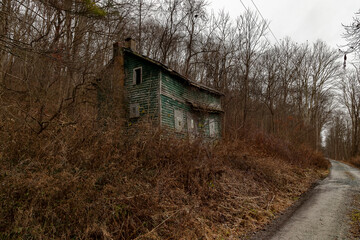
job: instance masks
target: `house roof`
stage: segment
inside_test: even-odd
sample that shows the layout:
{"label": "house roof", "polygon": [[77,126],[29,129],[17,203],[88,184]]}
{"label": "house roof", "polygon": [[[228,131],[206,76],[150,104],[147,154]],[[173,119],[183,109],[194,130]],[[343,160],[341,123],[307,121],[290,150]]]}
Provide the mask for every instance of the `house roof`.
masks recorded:
{"label": "house roof", "polygon": [[144,55],[137,53],[133,51],[129,48],[124,48],[124,52],[125,51],[143,59],[152,63],[162,68],[162,69],[170,74],[179,78],[190,85],[195,87],[212,93],[217,95],[224,96],[224,93],[221,92],[209,87],[199,83],[193,81],[186,77],[182,75],[176,71],[170,68],[158,61],[150,58]]}
{"label": "house roof", "polygon": [[192,109],[199,111],[212,112],[224,112],[221,107],[222,106],[214,105],[207,105],[199,102],[188,100],[186,102],[191,105]]}

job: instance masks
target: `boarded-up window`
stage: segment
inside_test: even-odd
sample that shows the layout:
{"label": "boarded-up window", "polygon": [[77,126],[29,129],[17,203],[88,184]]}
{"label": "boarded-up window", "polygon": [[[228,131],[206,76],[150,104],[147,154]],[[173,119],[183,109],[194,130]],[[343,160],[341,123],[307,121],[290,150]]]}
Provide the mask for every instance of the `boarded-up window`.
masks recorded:
{"label": "boarded-up window", "polygon": [[177,132],[181,132],[182,131],[184,126],[184,122],[183,111],[179,110],[174,110],[174,117],[175,129]]}
{"label": "boarded-up window", "polygon": [[210,137],[215,137],[216,135],[216,123],[214,119],[210,119],[209,122],[209,131]]}
{"label": "boarded-up window", "polygon": [[138,85],[141,84],[142,80],[142,67],[137,67],[139,68],[135,68],[133,71],[133,83],[134,85]]}
{"label": "boarded-up window", "polygon": [[139,108],[139,104],[137,103],[133,103],[135,104],[130,104],[130,118],[135,118],[140,116]]}

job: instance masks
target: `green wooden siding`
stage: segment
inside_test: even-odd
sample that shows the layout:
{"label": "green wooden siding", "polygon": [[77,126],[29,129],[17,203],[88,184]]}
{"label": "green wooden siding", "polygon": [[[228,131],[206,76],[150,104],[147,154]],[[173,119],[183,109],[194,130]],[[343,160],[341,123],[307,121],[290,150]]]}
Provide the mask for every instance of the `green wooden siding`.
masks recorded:
{"label": "green wooden siding", "polygon": [[185,130],[187,129],[186,118],[186,113],[190,111],[190,107],[184,103],[182,103],[167,96],[161,95],[161,104],[162,108],[161,112],[162,116],[161,115],[162,126],[168,127],[172,129],[175,129],[175,124],[174,126],[175,121],[174,116],[174,110],[182,110],[183,112],[184,129]]}
{"label": "green wooden siding", "polygon": [[[158,91],[159,87],[159,83],[160,69],[147,61],[141,58],[130,53],[125,52],[125,63],[124,61],[125,75],[126,99],[128,106],[135,103],[139,104],[140,117],[148,114],[154,119],[158,119],[159,108]],[[133,84],[133,70],[138,67],[142,67],[142,81],[140,84],[136,85]]]}
{"label": "green wooden siding", "polygon": [[220,113],[208,113],[196,111],[193,111],[191,107],[187,102],[187,100],[200,102],[206,105],[217,104],[220,106],[220,96],[216,95],[194,87],[175,78],[167,73],[162,73],[161,76],[161,125],[173,129],[175,128],[174,110],[183,110],[184,131],[182,132],[186,133],[188,128],[188,123],[187,118],[189,113],[197,118],[197,126],[198,134],[204,137],[210,137],[209,121],[213,120],[215,124],[216,138],[221,137],[221,118]]}
{"label": "green wooden siding", "polygon": [[[188,100],[206,105],[215,105],[220,107],[220,96],[199,88],[193,86],[178,77],[171,74],[160,66],[141,57],[125,51],[124,61],[125,75],[126,102],[128,107],[132,104],[139,104],[139,108],[140,116],[148,115],[158,122],[161,126],[175,131],[175,118],[174,114],[176,110],[182,111],[183,129],[179,135],[187,135],[188,126],[188,117],[190,113],[194,119],[195,117],[198,133],[204,137],[209,137],[210,133],[209,122],[213,120],[215,124],[216,135],[213,137],[221,137],[221,118],[220,113],[209,113],[196,111],[195,112]],[[142,82],[137,85],[133,83],[133,72],[137,67],[142,67]],[[137,120],[137,117],[129,120],[133,122]]]}
{"label": "green wooden siding", "polygon": [[175,79],[167,73],[162,73],[162,77],[161,82],[162,83],[161,90],[162,94],[167,94],[172,96],[173,97],[185,102],[185,93],[187,89],[186,88],[185,84]]}
{"label": "green wooden siding", "polygon": [[221,101],[220,96],[214,94],[206,91],[202,89],[197,88],[193,86],[190,86],[191,90],[186,92],[184,96],[185,98],[189,100],[196,101],[203,103],[206,105],[212,105],[210,104],[216,105],[220,107],[221,105]]}
{"label": "green wooden siding", "polygon": [[205,90],[192,86],[184,82],[180,79],[176,79],[176,78],[167,73],[162,73],[162,93],[171,95],[184,101],[187,100],[193,101],[200,102],[206,105],[210,105],[212,104],[220,106],[221,104],[220,96],[214,94]]}

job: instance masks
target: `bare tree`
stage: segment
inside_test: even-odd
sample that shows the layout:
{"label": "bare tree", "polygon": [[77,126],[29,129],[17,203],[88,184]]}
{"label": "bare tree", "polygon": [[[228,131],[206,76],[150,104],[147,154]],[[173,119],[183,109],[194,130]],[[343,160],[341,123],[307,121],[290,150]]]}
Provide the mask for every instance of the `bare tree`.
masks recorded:
{"label": "bare tree", "polygon": [[255,64],[257,60],[267,46],[267,42],[263,39],[267,29],[267,23],[262,20],[260,21],[258,16],[251,11],[247,10],[244,14],[237,19],[237,35],[239,38],[237,44],[240,51],[238,55],[238,59],[239,63],[238,65],[241,76],[240,78],[242,89],[241,93],[242,97],[242,126],[244,127],[246,124],[249,110],[250,90],[250,86],[251,82],[255,79],[256,72],[252,70],[254,70]]}
{"label": "bare tree", "polygon": [[[1,108],[4,112],[31,129],[36,133],[42,133],[56,118],[74,115],[75,111],[71,110],[75,103],[85,102],[77,97],[79,91],[89,85],[95,71],[87,66],[98,61],[96,56],[101,49],[97,49],[95,40],[96,24],[104,16],[104,12],[91,1],[73,1],[69,0],[59,1],[28,1],[20,0],[15,2],[10,1],[10,5],[6,5],[7,17],[7,35],[1,35],[0,49],[7,64],[1,66],[0,70],[3,74],[1,87],[4,93],[1,97],[3,104],[7,107]],[[95,47],[96,51],[92,51]]]}
{"label": "bare tree", "polygon": [[351,127],[346,118],[345,113],[340,111],[335,111],[332,117],[332,123],[330,127],[327,132],[326,143],[326,147],[325,152],[327,156],[333,159],[338,159],[340,160],[349,159],[351,155],[350,152],[351,139],[350,138]]}
{"label": "bare tree", "polygon": [[205,29],[205,23],[207,16],[205,8],[206,4],[205,0],[187,0],[185,3],[186,10],[186,14],[187,18],[186,18],[184,26],[185,30],[185,36],[186,54],[184,64],[184,69],[183,71],[185,76],[188,77],[191,75],[191,70],[192,64],[195,68],[196,65],[192,63],[192,59],[203,51],[200,46],[196,46],[199,44],[201,32]]}
{"label": "bare tree", "polygon": [[356,13],[352,23],[348,25],[343,25],[345,30],[345,31],[344,35],[343,35],[348,42],[348,46],[352,49],[359,52],[360,48],[360,11]]}
{"label": "bare tree", "polygon": [[260,82],[260,90],[258,94],[261,96],[261,100],[268,110],[270,114],[270,122],[269,126],[266,130],[271,133],[275,132],[275,106],[278,101],[277,99],[280,94],[280,82],[278,78],[280,76],[278,73],[279,66],[278,61],[280,58],[278,49],[275,47],[269,49],[262,54],[260,61],[258,66],[260,74],[258,78]]}
{"label": "bare tree", "polygon": [[342,91],[342,97],[341,102],[346,108],[351,121],[351,139],[350,156],[355,156],[359,153],[360,135],[360,79],[358,71],[353,71],[344,76],[341,82],[340,87]]}

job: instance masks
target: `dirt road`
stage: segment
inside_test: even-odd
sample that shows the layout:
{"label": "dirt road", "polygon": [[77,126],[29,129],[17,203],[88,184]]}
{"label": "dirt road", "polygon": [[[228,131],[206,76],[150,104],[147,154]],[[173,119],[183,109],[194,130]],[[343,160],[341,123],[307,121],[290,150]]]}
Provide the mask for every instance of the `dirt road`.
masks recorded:
{"label": "dirt road", "polygon": [[293,239],[309,240],[313,239],[320,240],[345,239],[349,239],[348,230],[349,232],[349,219],[348,215],[351,208],[351,204],[354,194],[359,194],[360,186],[360,171],[342,163],[335,161],[331,161],[332,166],[330,175],[325,179],[308,194],[307,199],[283,221],[276,226],[272,226],[265,232],[254,239],[292,240]]}

